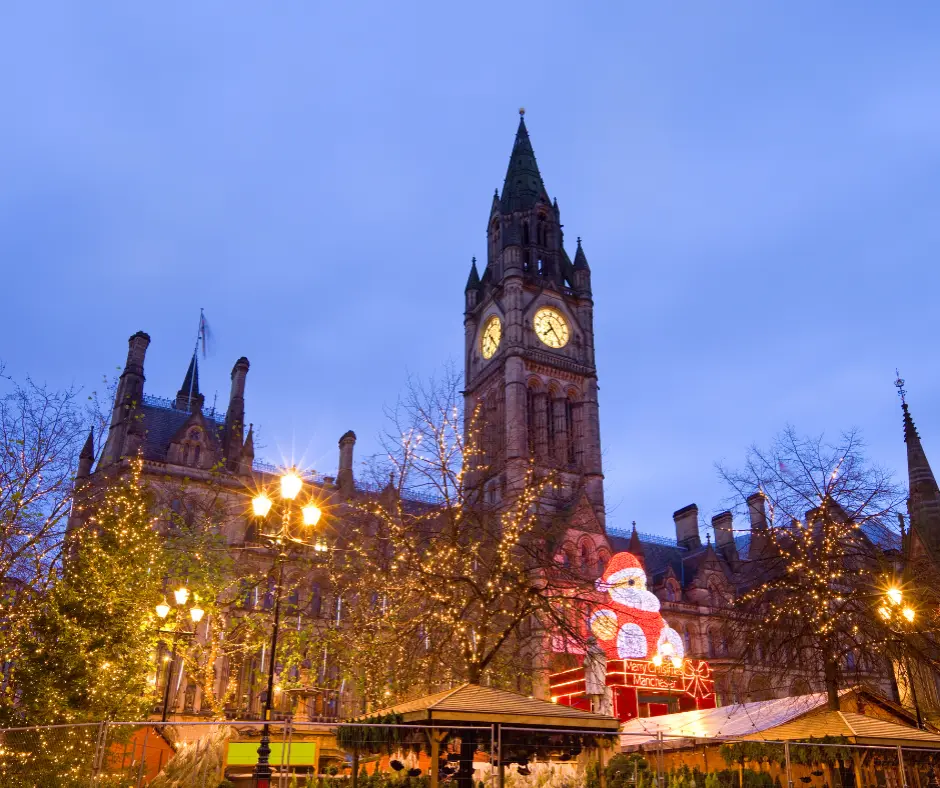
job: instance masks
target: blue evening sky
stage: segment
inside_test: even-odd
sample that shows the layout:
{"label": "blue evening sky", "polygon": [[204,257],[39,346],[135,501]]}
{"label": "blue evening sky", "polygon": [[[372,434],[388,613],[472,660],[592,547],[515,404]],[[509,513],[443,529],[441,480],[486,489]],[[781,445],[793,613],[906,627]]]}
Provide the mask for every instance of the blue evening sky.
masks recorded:
{"label": "blue evening sky", "polygon": [[715,461],[740,462],[750,442],[765,445],[788,421],[805,433],[860,427],[875,459],[903,473],[904,449],[893,372],[900,367],[928,454],[940,463],[940,371],[937,360],[940,211],[940,8],[935,3],[769,2],[471,3],[305,2],[36,2],[7,4],[0,25],[0,263],[3,267],[0,354],[10,375],[92,388],[124,362],[127,336],[140,329],[151,333],[146,391],[172,397],[182,381],[202,306],[218,340],[202,371],[202,389],[224,409],[233,361],[249,356],[248,419],[260,427],[267,458],[302,456],[323,473],[335,471],[338,437],[350,427],[358,433],[357,460],[375,450],[384,415],[411,374],[427,378],[449,360],[461,365],[463,289],[471,256],[485,257],[485,228],[493,189],[502,184],[521,105],[549,193],[559,200],[570,253],[579,234],[593,270],[604,461],[611,525],[672,534],[671,512],[695,501],[705,519],[722,507],[726,492],[714,473]]}

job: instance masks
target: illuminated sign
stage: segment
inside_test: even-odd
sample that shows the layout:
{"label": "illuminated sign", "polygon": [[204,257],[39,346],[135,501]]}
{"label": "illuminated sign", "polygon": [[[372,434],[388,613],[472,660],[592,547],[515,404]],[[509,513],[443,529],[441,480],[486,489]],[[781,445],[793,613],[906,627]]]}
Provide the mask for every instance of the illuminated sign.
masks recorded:
{"label": "illuminated sign", "polygon": [[[713,696],[714,686],[711,668],[706,661],[685,659],[680,668],[668,663],[658,665],[646,660],[624,660],[608,660],[607,665],[607,685],[611,687],[628,687],[664,691],[671,694],[683,693],[697,699]],[[552,674],[550,678],[552,696],[584,695],[585,690],[583,667]]]}

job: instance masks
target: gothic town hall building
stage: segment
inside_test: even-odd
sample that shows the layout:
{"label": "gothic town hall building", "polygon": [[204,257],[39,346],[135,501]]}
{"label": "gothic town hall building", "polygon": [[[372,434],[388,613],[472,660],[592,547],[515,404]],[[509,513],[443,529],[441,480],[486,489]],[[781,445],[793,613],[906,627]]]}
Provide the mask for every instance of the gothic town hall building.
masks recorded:
{"label": "gothic town hall building", "polygon": [[[591,268],[580,238],[575,242],[573,259],[567,252],[559,206],[545,186],[523,117],[518,125],[502,189],[493,196],[487,221],[485,263],[472,263],[464,294],[466,412],[479,412],[482,423],[486,497],[497,503],[517,490],[532,456],[541,471],[554,470],[562,484],[550,506],[568,521],[564,560],[598,577],[613,554],[628,550],[641,560],[666,621],[682,636],[687,656],[708,660],[715,672],[717,703],[767,699],[822,689],[799,676],[773,680],[759,665],[741,666],[721,624],[735,589],[734,580],[752,544],[768,526],[762,497],[756,493],[749,501],[749,522],[735,523],[729,511],[715,515],[710,524],[716,539],[701,540],[699,508],[693,503],[674,512],[675,539],[606,528]],[[144,461],[144,473],[164,520],[183,515],[211,488],[224,536],[243,572],[271,563],[264,547],[256,543],[245,505],[245,489],[269,479],[276,469],[256,462],[252,428],[247,422],[249,360],[240,357],[232,367],[230,395],[225,413],[206,408],[201,390],[197,357],[192,356],[176,397],[164,398],[145,389],[145,359],[151,339],[140,331],[130,338],[125,366],[118,385],[108,435],[97,461],[91,438],[82,454],[79,477],[92,480],[120,469],[140,452]],[[326,655],[311,663],[301,681],[311,689],[280,700],[280,707],[307,719],[331,719],[359,711]],[[917,518],[912,527],[932,549],[940,544],[940,494],[905,405],[905,426]],[[387,493],[357,479],[354,472],[355,435],[351,430],[339,438],[336,471],[313,479],[321,497],[339,514],[350,499]],[[217,667],[217,684],[237,683],[225,711],[240,718],[260,712],[264,653]],[[324,627],[342,615],[324,577],[311,573],[288,602],[299,627]],[[205,694],[192,677],[172,673],[172,662],[155,677],[159,690],[172,681],[171,714],[196,715],[207,712]],[[233,602],[245,614],[270,607],[270,590],[261,587]],[[535,680],[534,691],[544,695],[545,683]]]}

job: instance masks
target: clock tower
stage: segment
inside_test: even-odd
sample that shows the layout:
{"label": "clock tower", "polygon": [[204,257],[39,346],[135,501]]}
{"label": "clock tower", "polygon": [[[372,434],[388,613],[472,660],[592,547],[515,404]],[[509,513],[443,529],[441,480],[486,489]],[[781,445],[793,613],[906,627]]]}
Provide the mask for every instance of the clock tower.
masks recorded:
{"label": "clock tower", "polygon": [[605,517],[593,327],[593,306],[590,269],[579,237],[573,263],[565,249],[558,202],[550,199],[540,174],[524,120],[521,116],[502,190],[494,195],[487,230],[488,249],[485,266],[478,267],[474,258],[465,292],[465,408],[468,418],[478,413],[485,475],[484,493],[489,501],[499,503],[521,485],[528,463],[533,459],[539,472],[556,471],[561,485],[548,505],[551,510],[570,519],[569,546],[595,568],[610,554],[604,534]]}

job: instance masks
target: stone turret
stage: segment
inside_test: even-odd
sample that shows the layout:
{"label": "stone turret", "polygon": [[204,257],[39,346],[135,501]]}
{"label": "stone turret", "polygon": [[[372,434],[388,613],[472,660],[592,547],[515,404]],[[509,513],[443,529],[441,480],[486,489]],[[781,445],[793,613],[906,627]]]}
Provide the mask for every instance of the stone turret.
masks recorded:
{"label": "stone turret", "polygon": [[250,366],[247,357],[241,357],[236,361],[231,373],[231,384],[230,397],[226,415],[223,448],[227,467],[231,470],[237,470],[239,466],[239,456],[243,447],[245,408],[245,391],[246,379]]}
{"label": "stone turret", "polygon": [[734,564],[738,559],[738,555],[734,539],[733,528],[733,514],[729,511],[724,511],[712,517],[712,530],[714,530],[716,546],[718,550],[728,562]]}
{"label": "stone turret", "polygon": [[356,441],[356,434],[351,430],[345,433],[339,440],[339,463],[336,481],[337,486],[344,494],[351,495],[354,490],[353,461],[354,448]]}
{"label": "stone turret", "polygon": [[772,546],[766,512],[766,498],[763,492],[758,491],[749,496],[747,500],[751,534],[748,555],[750,561],[765,560],[769,558]]}
{"label": "stone turret", "polygon": [[134,422],[136,411],[142,400],[145,379],[144,374],[144,362],[147,349],[150,343],[150,336],[141,330],[128,339],[129,346],[126,364],[118,383],[108,435],[99,466],[104,467],[118,461],[129,453],[133,446],[124,446]]}
{"label": "stone turret", "polygon": [[693,503],[677,511],[673,515],[676,531],[677,544],[690,550],[695,550],[701,548],[698,520],[698,506]]}

